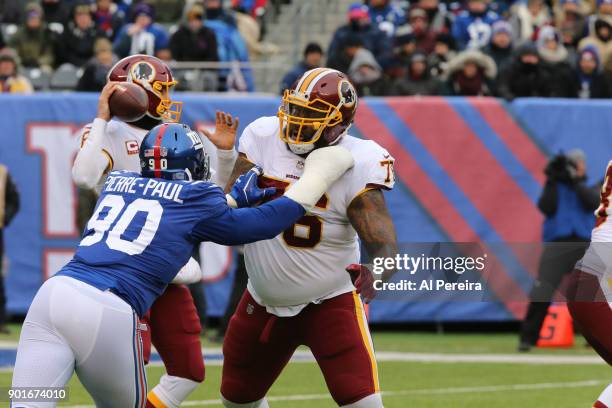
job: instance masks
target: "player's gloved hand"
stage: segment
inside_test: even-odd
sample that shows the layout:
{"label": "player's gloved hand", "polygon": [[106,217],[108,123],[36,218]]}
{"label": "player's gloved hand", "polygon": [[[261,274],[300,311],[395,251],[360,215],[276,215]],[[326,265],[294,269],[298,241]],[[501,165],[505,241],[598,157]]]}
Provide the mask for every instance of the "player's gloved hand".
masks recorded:
{"label": "player's gloved hand", "polygon": [[363,300],[366,304],[375,298],[377,293],[374,287],[374,278],[372,273],[367,266],[360,264],[351,264],[345,268],[349,274],[358,294],[360,294]]}
{"label": "player's gloved hand", "polygon": [[238,177],[231,190],[226,196],[229,206],[235,208],[249,207],[257,203],[266,198],[270,197],[276,193],[276,188],[268,188],[262,189],[258,187],[257,182],[259,176],[263,174],[263,169],[257,165],[246,173]]}

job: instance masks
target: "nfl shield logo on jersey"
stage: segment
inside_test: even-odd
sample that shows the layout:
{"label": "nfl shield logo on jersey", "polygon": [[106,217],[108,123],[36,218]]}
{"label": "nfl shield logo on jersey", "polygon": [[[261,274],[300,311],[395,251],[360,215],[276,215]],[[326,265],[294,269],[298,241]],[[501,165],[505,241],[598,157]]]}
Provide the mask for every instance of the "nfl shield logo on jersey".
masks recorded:
{"label": "nfl shield logo on jersey", "polygon": [[246,308],[247,314],[252,315],[254,311],[254,307],[253,305],[249,303]]}

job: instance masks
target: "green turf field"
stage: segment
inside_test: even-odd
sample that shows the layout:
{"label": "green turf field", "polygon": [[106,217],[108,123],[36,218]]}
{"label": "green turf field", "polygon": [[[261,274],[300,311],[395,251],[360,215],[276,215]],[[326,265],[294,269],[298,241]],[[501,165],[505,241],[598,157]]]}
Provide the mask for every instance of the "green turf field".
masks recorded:
{"label": "green turf field", "polygon": [[[519,354],[515,352],[517,340],[515,335],[503,334],[447,334],[441,335],[428,333],[385,332],[373,334],[377,352],[432,353],[440,354],[444,357],[460,356],[475,357],[497,355],[511,355],[511,359],[527,356],[546,358],[549,364],[505,362],[496,362],[396,361],[392,359],[379,362],[380,379],[386,408],[432,407],[468,408],[488,407],[519,408],[589,408],[596,397],[612,379],[610,368],[602,363],[576,364],[550,364],[551,360],[564,357],[588,358],[595,355],[585,344],[583,339],[577,336],[575,348],[560,350],[536,350],[527,354]],[[270,406],[282,408],[331,407],[336,406],[327,393],[323,379],[316,364],[308,362],[295,362],[287,367],[269,394]],[[195,392],[184,406],[199,407],[221,407],[217,400],[220,380],[221,366],[208,366],[206,382]],[[70,401],[60,406],[93,406],[86,393],[75,378],[70,385]],[[164,370],[159,367],[150,367],[148,371],[150,387],[155,383]],[[10,385],[10,373],[0,373],[0,387]],[[218,347],[219,345],[205,342],[205,347]],[[4,341],[12,337],[0,337]]]}

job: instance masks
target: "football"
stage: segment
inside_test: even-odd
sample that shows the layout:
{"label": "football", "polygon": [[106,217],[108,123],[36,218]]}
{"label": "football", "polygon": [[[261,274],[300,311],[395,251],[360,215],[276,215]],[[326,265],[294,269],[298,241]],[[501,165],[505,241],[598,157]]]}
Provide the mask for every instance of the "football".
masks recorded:
{"label": "football", "polygon": [[112,94],[109,99],[109,107],[112,115],[125,122],[132,122],[140,119],[146,114],[148,107],[148,98],[144,89],[138,85],[126,82],[118,85]]}

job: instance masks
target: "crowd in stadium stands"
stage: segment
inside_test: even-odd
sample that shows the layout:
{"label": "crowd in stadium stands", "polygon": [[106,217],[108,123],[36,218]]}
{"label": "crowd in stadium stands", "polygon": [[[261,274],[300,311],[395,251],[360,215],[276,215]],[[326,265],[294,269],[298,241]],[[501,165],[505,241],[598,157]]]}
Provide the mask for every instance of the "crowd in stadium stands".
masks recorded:
{"label": "crowd in stadium stands", "polygon": [[[327,66],[347,72],[362,95],[432,95],[499,96],[510,100],[517,97],[608,98],[612,92],[612,0],[542,0],[508,1],[466,0],[461,3],[436,0],[420,0],[396,2],[388,0],[368,0],[366,4],[354,3],[348,10],[347,23],[336,30],[327,51]],[[306,59],[287,76],[291,79],[310,66]],[[304,56],[316,50],[310,45]]]}
{"label": "crowd in stadium stands", "polygon": [[[119,59],[129,54],[146,53],[167,61],[211,62],[249,62],[249,55],[276,52],[275,46],[260,42],[260,17],[268,0],[233,0],[227,6],[220,0],[43,0],[35,1],[3,0],[0,4],[0,20],[2,27],[0,38],[0,91],[27,93],[35,89],[59,89],[74,88],[81,91],[99,91],[105,83],[106,72]],[[238,75],[234,69],[211,70],[214,86],[211,91],[254,91],[254,83],[251,70],[238,67]]]}
{"label": "crowd in stadium stands", "polygon": [[[326,51],[320,44],[310,43],[304,51],[304,59],[289,71],[281,83],[283,90],[308,69],[324,64],[345,72],[351,77],[361,95],[468,95],[497,96],[509,99],[530,96],[582,98],[604,98],[612,96],[612,0],[466,0],[462,2],[435,0],[367,0],[350,5],[344,25],[337,28]],[[104,84],[106,71],[119,58],[136,53],[147,53],[168,61],[223,62],[247,63],[250,57],[279,51],[274,45],[262,42],[261,12],[272,3],[290,2],[286,0],[41,0],[29,2],[19,0],[3,0],[1,9],[2,35],[0,39],[0,88],[4,92],[30,92],[35,89],[71,87],[84,91],[99,91]],[[255,91],[253,75],[247,64],[230,65],[202,70],[213,83],[199,90],[234,91]],[[183,89],[193,89],[188,82]]]}

